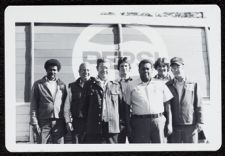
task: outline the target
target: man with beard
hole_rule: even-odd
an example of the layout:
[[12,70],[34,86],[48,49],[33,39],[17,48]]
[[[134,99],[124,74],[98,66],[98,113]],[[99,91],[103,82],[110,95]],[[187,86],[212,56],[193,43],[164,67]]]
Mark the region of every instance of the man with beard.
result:
[[[172,123],[171,116],[168,117],[168,123],[163,115],[164,109],[165,104],[165,110],[168,112],[170,111],[170,105],[168,101],[173,97],[171,93],[167,87],[162,81],[154,80],[152,77],[153,68],[153,64],[151,60],[143,59],[139,64],[139,71],[140,79],[135,81],[127,87],[126,96],[125,100],[131,107],[131,133],[132,140],[131,138],[132,143],[164,143],[164,126],[167,129],[168,133],[172,133]],[[165,121],[167,125],[165,126]]]
[[80,77],[74,82],[73,82],[68,85],[68,94],[69,102],[65,103],[64,110],[64,115],[66,123],[67,130],[71,132],[72,136],[72,143],[77,143],[75,144],[83,143],[85,135],[84,130],[85,123],[81,113],[82,101],[82,95],[84,84],[91,78],[90,75],[90,65],[87,63],[81,63],[79,67],[79,73]]
[[173,132],[171,136],[169,136],[168,141],[171,143],[197,143],[198,141],[198,130],[199,132],[202,128],[203,120],[202,100],[199,86],[196,82],[192,81],[185,76],[184,67],[184,63],[183,59],[178,57],[173,57],[170,61],[171,70],[175,78],[166,83],[168,87],[172,93],[174,97],[171,101],[172,120],[173,126]]
[[30,123],[33,127],[33,129],[37,136],[37,143],[40,144],[52,143],[56,144],[60,144],[64,143],[64,136],[66,132],[65,123],[63,114],[63,110],[65,101],[67,95],[66,86],[57,76],[57,75],[61,68],[61,65],[59,61],[55,59],[51,59],[46,61],[44,67],[46,71],[47,75],[41,79],[35,82],[32,88],[31,99],[31,119]]
[[82,113],[86,122],[86,132],[85,143],[118,143],[118,134],[120,131],[120,122],[119,105],[121,105],[121,94],[120,85],[116,82],[109,80],[109,75],[110,64],[109,60],[103,59],[97,59],[97,68],[98,74],[97,78],[92,79],[87,82],[84,87],[83,98],[83,102]]
[[165,81],[171,80],[171,76],[169,74],[169,72],[168,74],[170,68],[169,63],[165,57],[159,57],[155,62],[154,67],[156,71],[157,69],[158,74],[157,72],[157,75],[153,78]]

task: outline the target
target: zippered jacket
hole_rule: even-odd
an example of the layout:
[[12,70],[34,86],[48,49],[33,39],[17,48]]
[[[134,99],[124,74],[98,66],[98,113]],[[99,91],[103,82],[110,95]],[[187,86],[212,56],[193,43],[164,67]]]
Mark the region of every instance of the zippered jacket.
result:
[[197,123],[203,124],[203,115],[202,98],[200,93],[200,89],[197,83],[189,80],[185,80],[184,85],[180,101],[179,103],[179,96],[175,86],[175,83],[174,78],[166,83],[172,94],[173,94],[174,98],[171,99],[171,105],[172,117],[172,121],[174,126],[185,125],[194,125],[199,124]]

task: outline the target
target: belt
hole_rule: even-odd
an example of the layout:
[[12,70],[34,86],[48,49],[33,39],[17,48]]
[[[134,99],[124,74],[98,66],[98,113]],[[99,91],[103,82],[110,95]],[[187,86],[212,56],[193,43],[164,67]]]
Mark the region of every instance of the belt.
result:
[[156,118],[160,117],[165,113],[160,113],[156,114],[152,114],[138,115],[132,115],[132,118]]

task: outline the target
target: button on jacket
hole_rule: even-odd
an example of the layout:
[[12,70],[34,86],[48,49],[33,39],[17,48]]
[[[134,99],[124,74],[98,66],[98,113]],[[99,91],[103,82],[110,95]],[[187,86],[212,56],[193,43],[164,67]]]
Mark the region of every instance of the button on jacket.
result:
[[63,109],[64,111],[64,105],[67,94],[66,85],[59,79],[56,80],[57,85],[57,89],[55,97],[53,97],[50,91],[47,86],[47,82],[48,80],[46,76],[41,79],[35,82],[32,88],[31,99],[31,119],[30,124],[33,125],[38,124],[38,120],[43,119],[59,118],[63,118],[64,114]]
[[202,109],[202,101],[199,87],[196,82],[193,82],[189,80],[185,80],[183,89],[180,101],[179,103],[179,97],[178,93],[176,89],[176,80],[174,79],[169,81],[168,80],[167,85],[168,87],[172,93],[174,97],[171,101],[171,107],[173,123],[174,126],[185,125],[194,125],[198,123],[203,123],[203,119],[202,114],[203,110]]
[[103,89],[100,84],[99,80],[95,78],[90,80],[86,83],[84,87],[83,98],[82,97],[83,101],[82,113],[84,117],[86,120],[86,132],[90,134],[102,134],[103,132],[102,120],[103,104],[103,99],[105,95],[105,102],[107,111],[108,133],[118,133],[120,132],[119,113],[119,105],[122,104],[121,99],[121,92],[119,84],[113,81],[108,81],[105,88],[104,92]]

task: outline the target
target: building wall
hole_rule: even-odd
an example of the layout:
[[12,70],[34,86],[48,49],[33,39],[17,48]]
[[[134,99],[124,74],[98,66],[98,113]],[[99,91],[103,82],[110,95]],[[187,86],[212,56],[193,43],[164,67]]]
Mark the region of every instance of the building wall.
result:
[[31,41],[30,34],[30,28],[29,24],[17,24],[15,29],[16,35],[16,87],[16,136],[16,140],[19,141],[28,141],[29,139],[30,132],[29,121],[29,103],[31,83],[31,64],[30,59],[31,55],[30,50]]
[[209,69],[208,54],[206,42],[206,35],[205,30],[201,28],[179,27],[158,27],[156,28],[155,28],[160,34],[164,40],[166,44],[168,50],[169,56],[169,58],[176,56],[181,57],[184,59],[185,67],[186,74],[192,79],[196,81],[200,84],[202,91],[203,96],[205,97],[209,97],[210,95],[209,90],[210,92],[209,83]]
[[[115,62],[119,54],[115,52],[119,50],[119,31],[116,25],[96,25],[92,26],[91,31],[102,30],[91,38],[87,37],[90,40],[84,45],[80,45],[83,47],[88,46],[85,50],[91,54],[98,54],[84,58],[74,58],[77,60],[77,64],[72,62],[72,59],[74,51],[74,46],[80,35],[90,24],[35,24],[33,28],[34,35],[33,40],[34,45],[33,50],[34,56],[31,58],[31,28],[29,24],[16,24],[16,99],[17,103],[16,108],[17,115],[16,126],[16,141],[30,141],[29,112],[29,103],[31,84],[32,84],[31,80],[36,81],[45,75],[44,64],[47,59],[54,58],[58,59],[62,64],[62,68],[58,76],[67,84],[78,77],[76,70],[79,65],[79,61],[85,60],[89,60],[92,65],[93,63],[93,74],[96,74],[95,67],[96,56],[101,56],[110,51],[112,55],[108,57]],[[209,66],[205,32],[203,28],[185,27],[176,27],[154,26],[153,28],[161,38],[167,50],[169,58],[176,56],[184,58],[185,63],[186,73],[192,78],[200,83],[203,91],[203,95],[206,99],[210,97],[209,90]],[[122,42],[137,41],[151,43],[155,40],[148,34],[144,34],[133,27],[123,26],[122,29]],[[133,45],[133,49],[126,49],[124,55],[132,53],[136,59],[139,52],[135,49],[135,45]],[[137,60],[133,65],[133,75],[138,75],[137,68]],[[31,65],[31,61],[34,61],[34,66]],[[99,29],[100,26],[104,29]],[[92,44],[95,46],[91,48]],[[152,58],[156,59],[154,55]]]

